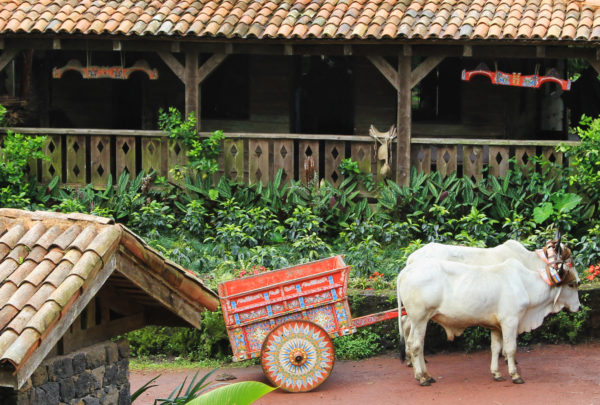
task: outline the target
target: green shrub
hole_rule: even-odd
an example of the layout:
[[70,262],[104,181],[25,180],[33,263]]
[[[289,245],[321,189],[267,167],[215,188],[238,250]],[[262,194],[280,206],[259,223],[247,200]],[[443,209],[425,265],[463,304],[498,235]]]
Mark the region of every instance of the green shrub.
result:
[[375,333],[365,328],[357,331],[356,333],[338,338],[333,341],[334,343],[336,358],[343,360],[358,360],[374,356],[382,351],[382,347],[380,343],[380,337]]

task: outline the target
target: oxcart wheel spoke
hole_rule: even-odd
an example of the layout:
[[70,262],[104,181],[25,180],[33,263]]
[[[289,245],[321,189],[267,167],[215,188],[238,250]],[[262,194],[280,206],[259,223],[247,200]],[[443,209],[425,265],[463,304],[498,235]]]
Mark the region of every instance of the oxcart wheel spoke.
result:
[[334,365],[334,347],[331,339],[325,330],[318,325],[309,321],[300,320],[287,322],[278,326],[272,330],[263,342],[261,354],[261,362],[264,373],[271,384],[289,392],[306,392],[315,388],[327,379]]

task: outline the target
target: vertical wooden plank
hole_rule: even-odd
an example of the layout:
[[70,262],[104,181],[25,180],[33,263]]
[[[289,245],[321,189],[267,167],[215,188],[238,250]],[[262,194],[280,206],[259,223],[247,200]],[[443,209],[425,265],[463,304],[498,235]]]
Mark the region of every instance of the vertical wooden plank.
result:
[[436,166],[436,170],[442,174],[442,177],[446,177],[451,174],[456,172],[457,168],[457,147],[454,145],[440,145],[437,147]]
[[417,167],[417,171],[425,173],[430,173],[431,169],[431,145],[416,144],[418,145],[411,145],[411,166]]
[[141,154],[142,170],[147,174],[154,172],[161,176],[166,176],[166,165],[163,159],[163,141],[167,139],[163,137],[143,137],[141,140]]
[[282,183],[290,181],[294,175],[294,157],[295,153],[294,148],[294,142],[291,140],[273,140],[273,178],[281,168],[283,170],[282,179]]
[[110,136],[92,136],[90,140],[91,176],[91,181],[95,188],[102,188],[106,186],[110,172],[110,157],[111,153],[110,148]]
[[372,161],[373,153],[373,143],[353,142],[351,145],[351,155],[352,159],[356,161],[362,173],[371,173],[372,171],[371,165]]
[[520,167],[524,174],[531,173],[535,168],[533,164],[532,158],[534,157],[536,152],[535,147],[515,147],[515,155],[516,165]]
[[248,141],[249,167],[249,183],[252,184],[260,182],[264,185],[268,183],[269,179],[269,140],[259,140],[251,139]]
[[397,91],[397,120],[398,136],[397,140],[396,179],[397,183],[401,185],[408,185],[410,181],[410,159],[411,137],[411,56],[404,56],[400,55],[398,58]]
[[547,176],[555,176],[559,173],[556,172],[563,166],[563,155],[561,152],[557,152],[553,146],[548,147],[542,147],[542,155],[544,159],[553,164],[542,168],[542,173]]
[[298,153],[299,157],[299,172],[300,180],[305,184],[309,181],[313,180],[314,176],[307,172],[306,168],[308,167],[310,161],[312,161],[314,165],[314,172],[318,180],[319,174],[319,141],[299,141],[299,149]]
[[326,141],[324,149],[325,156],[324,159],[324,176],[326,180],[336,187],[343,181],[342,176],[339,170],[339,165],[344,157],[345,146],[344,142],[336,141]]
[[118,179],[123,172],[127,172],[131,177],[136,177],[135,154],[136,156],[135,137],[123,136],[116,137],[115,147],[116,173],[115,177]]
[[57,175],[62,183],[62,143],[60,135],[54,135],[52,136],[48,136],[43,149],[44,154],[50,159],[48,160],[42,160],[41,164],[42,168],[41,175],[41,181],[44,183],[48,183]]
[[229,178],[235,181],[242,183],[244,182],[244,148],[243,139],[225,139],[224,144],[224,174]]
[[184,172],[186,167],[187,161],[186,149],[181,141],[172,139],[168,140],[168,177],[170,181],[177,182],[181,180],[180,175],[180,171]]
[[509,168],[509,147],[490,146],[489,151],[489,173],[494,176],[499,177],[505,176]]
[[197,51],[187,51],[185,55],[184,82],[185,88],[185,105],[186,117],[191,113],[193,113],[196,119],[196,129],[200,129],[200,95],[198,75],[199,63],[198,59],[199,55]]
[[481,180],[483,177],[482,168],[483,170],[483,147],[470,145],[465,145],[463,148],[463,176],[473,179],[477,180]]
[[66,156],[66,175],[67,177],[66,182],[69,184],[78,184],[82,185],[86,184],[86,165],[85,142],[85,136],[76,136],[68,135],[66,138],[66,149],[67,147]]
[[96,298],[92,298],[86,307],[85,311],[87,311],[86,328],[87,329],[94,327],[96,324],[95,319],[96,321]]

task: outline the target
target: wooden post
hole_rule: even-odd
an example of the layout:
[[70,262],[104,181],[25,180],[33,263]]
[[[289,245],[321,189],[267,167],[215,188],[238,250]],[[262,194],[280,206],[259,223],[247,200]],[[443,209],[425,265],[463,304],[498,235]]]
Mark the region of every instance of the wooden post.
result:
[[397,147],[396,180],[399,185],[408,185],[410,180],[410,157],[411,135],[411,57],[399,55],[398,59],[397,90],[397,124],[398,132]]
[[186,117],[191,113],[193,113],[196,119],[196,126],[197,130],[200,130],[200,97],[198,74],[198,70],[199,66],[198,57],[199,56],[197,51],[189,51],[185,53],[184,83],[185,87],[185,103]]

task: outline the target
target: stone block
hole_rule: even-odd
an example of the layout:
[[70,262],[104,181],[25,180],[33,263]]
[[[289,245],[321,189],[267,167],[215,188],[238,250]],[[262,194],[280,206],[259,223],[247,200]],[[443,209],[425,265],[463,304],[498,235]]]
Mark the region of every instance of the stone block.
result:
[[75,396],[75,384],[72,378],[68,378],[63,380],[62,379],[59,383],[60,389],[60,400],[61,400],[66,402],[72,400]]
[[117,405],[119,400],[119,391],[116,386],[105,387],[103,396],[100,400],[101,405]]
[[105,372],[105,366],[101,366],[91,370],[91,372],[99,383],[101,387],[105,384],[103,384]]
[[128,383],[129,379],[129,374],[128,359],[122,359],[116,363],[117,367],[117,378],[116,380],[118,384],[123,384]]
[[46,402],[43,404],[58,404],[60,397],[60,388],[59,383],[55,382],[48,382],[38,387],[45,392],[46,396]]
[[108,342],[106,346],[106,360],[108,364],[112,364],[118,361],[119,359],[119,351],[116,343],[112,342]]
[[87,396],[83,398],[82,401],[84,405],[100,405],[100,401],[98,398],[91,396]]
[[61,380],[65,378],[73,376],[73,369],[72,358],[69,356],[63,356],[54,358],[48,365],[48,380],[54,382]]
[[126,339],[121,339],[116,343],[117,345],[120,359],[127,358],[128,358],[130,354],[130,350],[129,341]]
[[73,370],[74,374],[79,374],[86,370],[86,357],[85,353],[81,352],[77,352],[79,353],[74,353],[72,356],[72,360]]
[[85,350],[86,356],[86,368],[93,369],[106,364],[106,350],[104,344],[94,345],[89,347]]
[[33,373],[31,377],[33,387],[34,386],[39,386],[43,384],[48,381],[48,372],[47,367],[45,363],[42,363]]
[[117,405],[130,405],[131,403],[130,392],[130,388],[129,383],[127,383],[122,386],[121,386],[119,390],[118,403]]
[[105,369],[104,379],[103,380],[102,385],[105,386],[116,385],[117,383],[117,376],[118,366],[119,365],[116,364],[112,365],[107,365]]
[[92,373],[86,371],[75,378],[74,384],[75,388],[75,396],[78,398],[82,398],[87,395],[100,388],[100,383],[95,377]]

